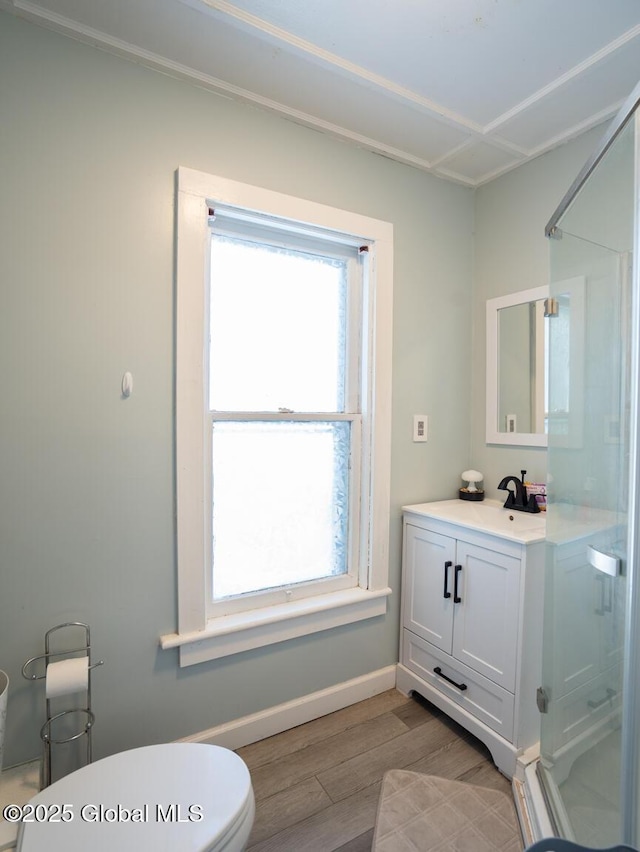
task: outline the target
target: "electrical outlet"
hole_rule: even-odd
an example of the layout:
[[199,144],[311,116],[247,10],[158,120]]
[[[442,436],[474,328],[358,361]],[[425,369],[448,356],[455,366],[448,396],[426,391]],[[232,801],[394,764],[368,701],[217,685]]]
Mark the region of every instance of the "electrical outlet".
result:
[[428,439],[428,415],[414,415],[413,422],[413,442],[426,442]]

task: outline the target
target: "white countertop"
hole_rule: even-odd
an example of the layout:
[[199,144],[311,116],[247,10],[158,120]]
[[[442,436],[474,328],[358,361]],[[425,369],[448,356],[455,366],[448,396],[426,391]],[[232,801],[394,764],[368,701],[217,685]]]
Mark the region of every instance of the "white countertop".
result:
[[451,523],[524,544],[545,540],[552,544],[562,544],[592,536],[598,532],[609,531],[619,535],[626,522],[624,514],[597,508],[563,503],[550,504],[548,511],[533,514],[505,509],[500,501],[487,499],[476,502],[455,499],[403,506],[403,511]]
[[487,499],[478,502],[455,499],[446,501],[432,502],[403,506],[403,511],[448,522],[520,543],[527,544],[545,540],[546,532],[546,512],[529,513],[504,509],[502,502]]

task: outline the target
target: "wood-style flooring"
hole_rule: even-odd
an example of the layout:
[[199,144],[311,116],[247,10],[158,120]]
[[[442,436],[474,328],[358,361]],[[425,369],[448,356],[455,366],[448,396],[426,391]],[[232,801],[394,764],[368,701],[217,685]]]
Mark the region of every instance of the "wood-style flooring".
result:
[[394,689],[354,705],[238,750],[250,769],[256,801],[256,817],[248,849],[252,852],[371,852],[375,819],[383,774],[390,769],[405,769],[499,790],[511,795],[510,783],[495,767],[485,746],[432,705],[419,697],[408,698]]

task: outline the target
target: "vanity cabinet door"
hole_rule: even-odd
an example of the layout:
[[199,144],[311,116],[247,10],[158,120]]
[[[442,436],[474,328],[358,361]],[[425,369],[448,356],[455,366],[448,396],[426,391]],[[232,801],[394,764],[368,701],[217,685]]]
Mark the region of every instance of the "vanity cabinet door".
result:
[[456,543],[453,539],[407,523],[405,528],[404,549],[404,562],[405,566],[403,587],[404,625],[411,631],[447,653],[451,654],[453,625],[453,592]]
[[456,562],[458,575],[457,588],[460,601],[455,604],[453,640],[453,656],[508,691],[514,692],[515,688],[518,635],[520,583],[520,560],[515,557],[464,542],[457,541]]

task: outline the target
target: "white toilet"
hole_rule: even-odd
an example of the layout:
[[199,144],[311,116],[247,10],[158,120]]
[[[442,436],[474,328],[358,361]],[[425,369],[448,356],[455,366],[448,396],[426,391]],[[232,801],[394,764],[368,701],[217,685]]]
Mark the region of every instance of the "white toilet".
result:
[[30,800],[33,821],[19,824],[16,849],[20,852],[100,852],[153,850],[157,852],[240,852],[247,844],[255,814],[255,804],[249,771],[240,757],[228,749],[206,744],[170,743],[133,749],[100,760],[74,772],[49,786]]

